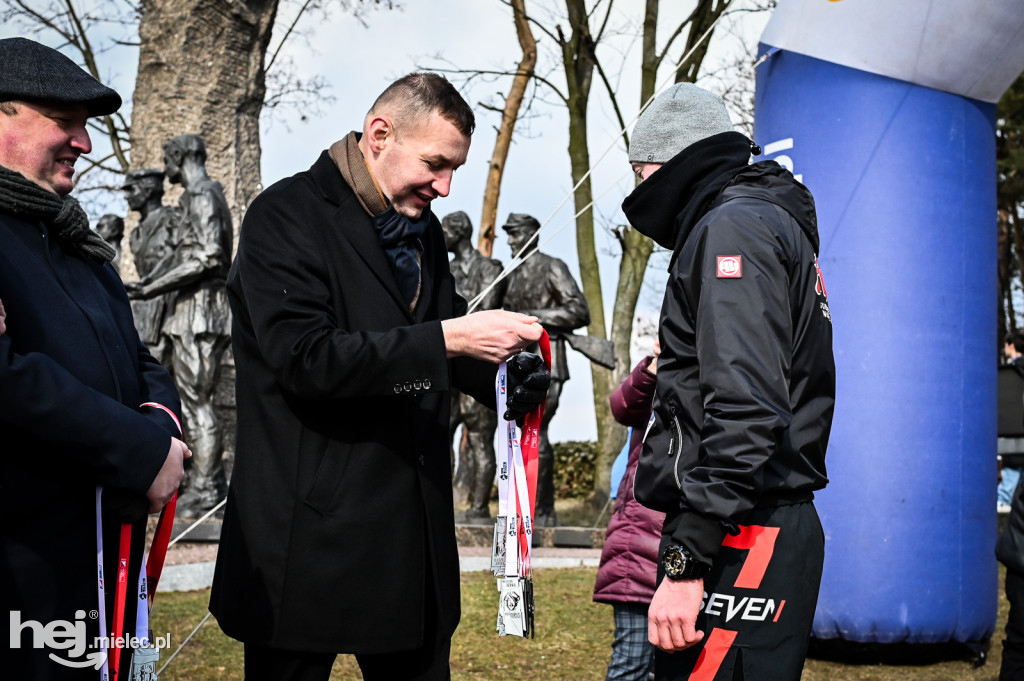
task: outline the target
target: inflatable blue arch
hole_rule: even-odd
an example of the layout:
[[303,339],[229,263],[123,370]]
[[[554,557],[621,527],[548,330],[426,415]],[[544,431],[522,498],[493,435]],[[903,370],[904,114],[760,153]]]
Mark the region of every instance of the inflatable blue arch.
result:
[[826,559],[813,636],[864,643],[982,642],[994,633],[998,589],[995,557],[997,302],[996,244],[995,103],[1024,67],[1024,0],[981,0],[969,3],[922,0],[781,0],[762,38],[755,99],[755,139],[767,157],[789,167],[815,194],[821,237],[820,257],[834,322],[838,401],[827,460],[830,484],[816,500],[826,535]]

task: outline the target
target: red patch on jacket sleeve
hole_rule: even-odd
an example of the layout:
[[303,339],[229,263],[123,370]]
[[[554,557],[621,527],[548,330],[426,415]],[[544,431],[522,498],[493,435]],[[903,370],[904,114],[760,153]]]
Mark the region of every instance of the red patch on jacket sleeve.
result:
[[716,276],[719,278],[742,278],[742,257],[738,255],[734,256],[717,256],[717,271]]

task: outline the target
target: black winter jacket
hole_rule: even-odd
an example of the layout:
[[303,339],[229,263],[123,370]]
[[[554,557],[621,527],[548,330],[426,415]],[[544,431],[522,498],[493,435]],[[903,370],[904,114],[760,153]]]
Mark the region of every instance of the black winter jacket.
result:
[[1015,489],[1011,504],[1011,509],[1004,528],[1000,534],[996,546],[996,557],[1009,570],[1024,575],[1024,486],[1019,482]]
[[[0,454],[0,569],[9,610],[19,610],[23,621],[75,621],[75,612],[97,609],[95,488],[104,485],[104,553],[107,575],[117,575],[120,523],[111,502],[146,507],[145,495],[166,458],[173,437],[179,436],[177,424],[163,409],[142,406],[157,402],[180,416],[180,403],[173,381],[139,340],[123,285],[113,268],[61,243],[44,223],[0,213],[0,298],[7,312],[6,333],[0,336]],[[135,522],[128,580],[134,589],[141,560],[146,520]],[[136,599],[128,598],[126,634],[134,631]],[[21,674],[16,663],[12,678],[41,678],[41,668]],[[107,586],[107,623],[111,623],[114,588]],[[89,639],[98,633],[95,620],[85,618]]]
[[816,255],[819,243],[812,195],[790,173],[771,161],[746,166],[747,151],[740,165],[720,177],[725,185],[704,209],[688,204],[701,199],[693,187],[693,163],[685,150],[642,183],[644,202],[626,200],[624,208],[635,229],[675,248],[661,314],[657,395],[635,480],[635,495],[644,505],[668,513],[662,536],[689,549],[700,562],[713,563],[726,532],[735,530],[751,510],[812,500],[814,491],[826,486],[825,453],[833,414],[835,381],[830,310]]

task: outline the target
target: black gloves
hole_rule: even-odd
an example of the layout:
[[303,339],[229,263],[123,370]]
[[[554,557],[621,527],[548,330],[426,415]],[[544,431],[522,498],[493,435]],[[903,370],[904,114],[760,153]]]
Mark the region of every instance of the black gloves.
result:
[[521,352],[507,362],[508,393],[504,417],[506,421],[515,420],[521,427],[524,416],[545,400],[551,376],[541,357],[530,352]]

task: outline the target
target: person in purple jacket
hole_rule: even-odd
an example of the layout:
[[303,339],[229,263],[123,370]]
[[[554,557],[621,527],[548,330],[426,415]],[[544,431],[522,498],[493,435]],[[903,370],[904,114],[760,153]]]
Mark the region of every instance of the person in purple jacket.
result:
[[621,424],[632,427],[627,466],[619,485],[614,507],[607,529],[593,596],[594,601],[613,604],[615,627],[611,658],[606,677],[607,681],[643,681],[653,672],[654,649],[648,638],[648,609],[655,590],[660,536],[665,514],[643,507],[633,496],[633,479],[651,410],[656,381],[656,365],[660,347],[655,341],[654,353],[643,358],[610,396],[610,405],[614,418]]

